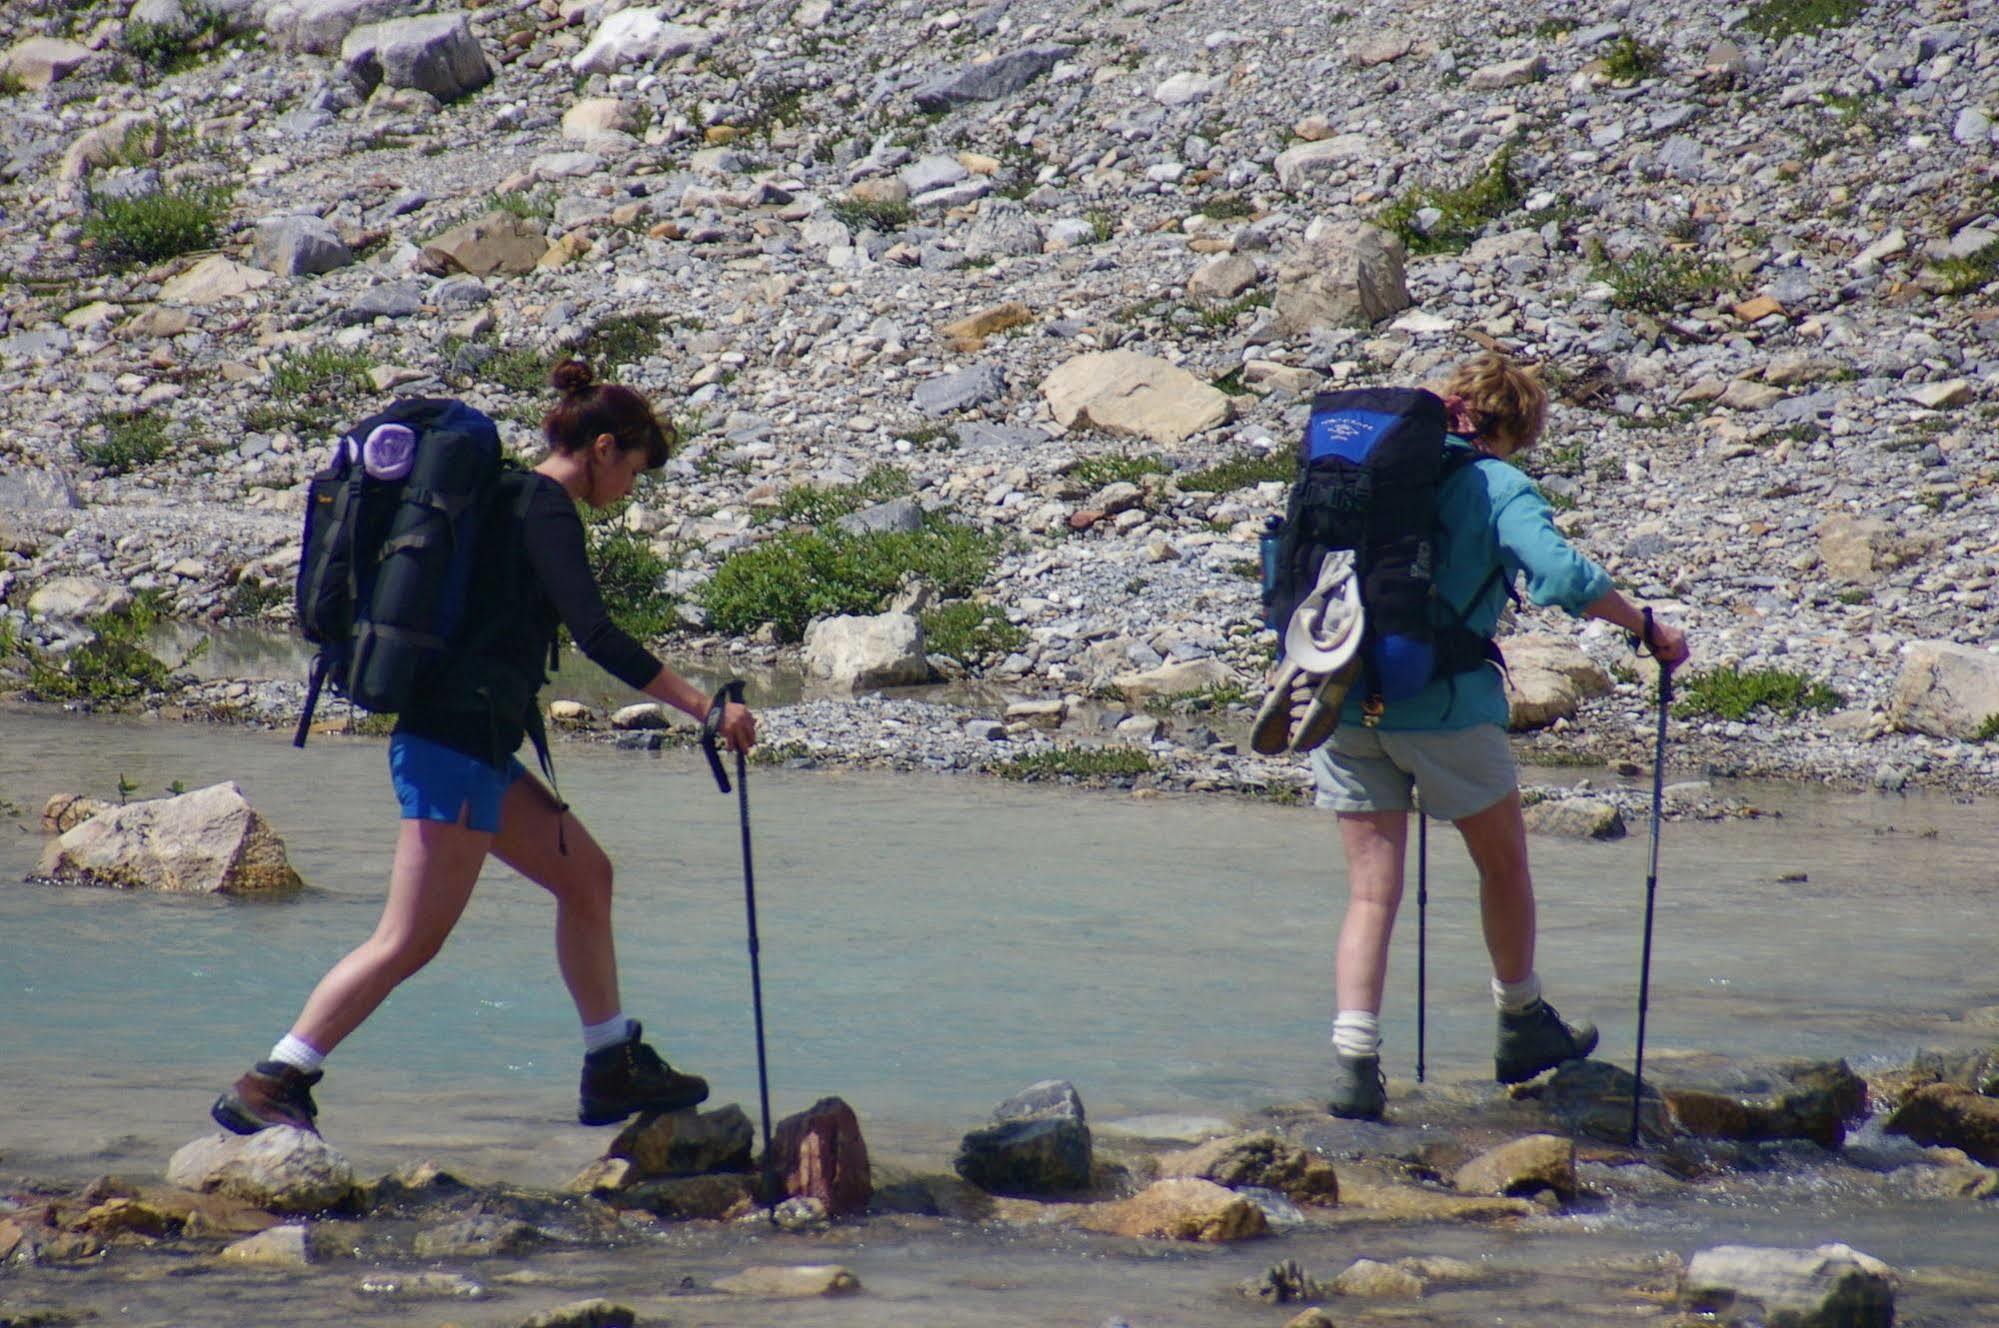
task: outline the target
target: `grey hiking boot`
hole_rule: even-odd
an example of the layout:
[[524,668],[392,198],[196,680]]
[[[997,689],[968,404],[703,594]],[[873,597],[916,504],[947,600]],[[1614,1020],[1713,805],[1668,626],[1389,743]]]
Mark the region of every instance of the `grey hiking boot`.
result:
[[1571,1025],[1563,1021],[1547,1001],[1539,1000],[1520,1014],[1499,1012],[1494,1076],[1503,1084],[1521,1083],[1567,1061],[1585,1057],[1597,1046],[1598,1030],[1590,1023]]
[[231,1132],[247,1136],[280,1124],[316,1133],[316,1106],[309,1090],[321,1080],[324,1071],[303,1072],[293,1065],[263,1060],[255,1064],[252,1071],[240,1077],[211,1107],[211,1117]]
[[674,1112],[698,1105],[709,1096],[709,1086],[703,1078],[677,1072],[641,1039],[642,1027],[632,1020],[627,1041],[586,1055],[581,1076],[579,1122],[593,1126],[617,1123],[637,1112]]
[[1378,1055],[1351,1056],[1336,1049],[1328,1109],[1333,1116],[1356,1120],[1380,1120],[1386,1106],[1385,1082]]

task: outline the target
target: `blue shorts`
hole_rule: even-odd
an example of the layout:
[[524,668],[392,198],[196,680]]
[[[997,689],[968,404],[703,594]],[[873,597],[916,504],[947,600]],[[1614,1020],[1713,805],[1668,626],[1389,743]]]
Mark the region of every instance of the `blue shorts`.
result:
[[505,768],[498,768],[425,738],[400,732],[391,737],[389,752],[390,771],[403,819],[420,819],[458,825],[463,815],[468,828],[491,833],[499,831],[501,802],[509,786],[526,772],[518,760],[509,756]]

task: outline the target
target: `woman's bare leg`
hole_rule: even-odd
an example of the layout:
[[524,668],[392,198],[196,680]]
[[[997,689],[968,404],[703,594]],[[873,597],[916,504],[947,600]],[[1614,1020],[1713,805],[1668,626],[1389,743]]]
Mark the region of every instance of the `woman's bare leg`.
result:
[[1503,982],[1523,982],[1535,970],[1536,910],[1520,796],[1517,789],[1491,807],[1455,822],[1481,878],[1481,912],[1485,940],[1496,976]]
[[[508,788],[501,807],[501,826],[492,848],[496,857],[553,895],[556,902],[556,950],[560,971],[585,1026],[611,1019],[621,1011],[612,919],[613,871],[611,861],[573,812],[561,813],[553,796],[533,776],[523,775]],[[566,843],[567,853],[560,852],[559,843]]]
[[1336,957],[1336,989],[1338,1009],[1380,1012],[1390,938],[1403,890],[1403,868],[1407,831],[1407,813],[1399,812],[1340,813],[1338,818],[1348,866],[1349,902],[1342,925]]

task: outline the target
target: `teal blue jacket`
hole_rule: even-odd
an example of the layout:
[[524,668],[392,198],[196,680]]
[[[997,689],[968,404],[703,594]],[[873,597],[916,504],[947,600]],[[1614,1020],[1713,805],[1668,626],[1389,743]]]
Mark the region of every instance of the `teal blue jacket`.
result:
[[[1434,584],[1437,595],[1463,612],[1466,628],[1490,636],[1507,601],[1506,587],[1524,576],[1526,597],[1537,606],[1558,605],[1576,615],[1612,588],[1612,580],[1602,568],[1574,549],[1553,524],[1553,510],[1530,478],[1504,461],[1489,460],[1457,468],[1437,493],[1441,531]],[[1487,667],[1434,681],[1412,698],[1388,705],[1377,727],[1383,730],[1448,730],[1491,724],[1506,727],[1509,709],[1498,670]],[[1366,684],[1357,680],[1345,702],[1340,723],[1360,725]],[[1449,626],[1453,618],[1440,606],[1432,606],[1436,625]],[[1470,451],[1469,445],[1453,437],[1448,446]]]

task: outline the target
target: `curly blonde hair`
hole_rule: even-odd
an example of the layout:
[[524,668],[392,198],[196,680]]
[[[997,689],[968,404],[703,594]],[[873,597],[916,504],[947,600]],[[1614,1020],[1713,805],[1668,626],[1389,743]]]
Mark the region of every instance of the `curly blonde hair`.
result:
[[1532,447],[1545,427],[1549,396],[1535,371],[1498,352],[1487,351],[1457,364],[1441,383],[1441,395],[1461,397],[1477,419],[1479,435],[1518,451]]

